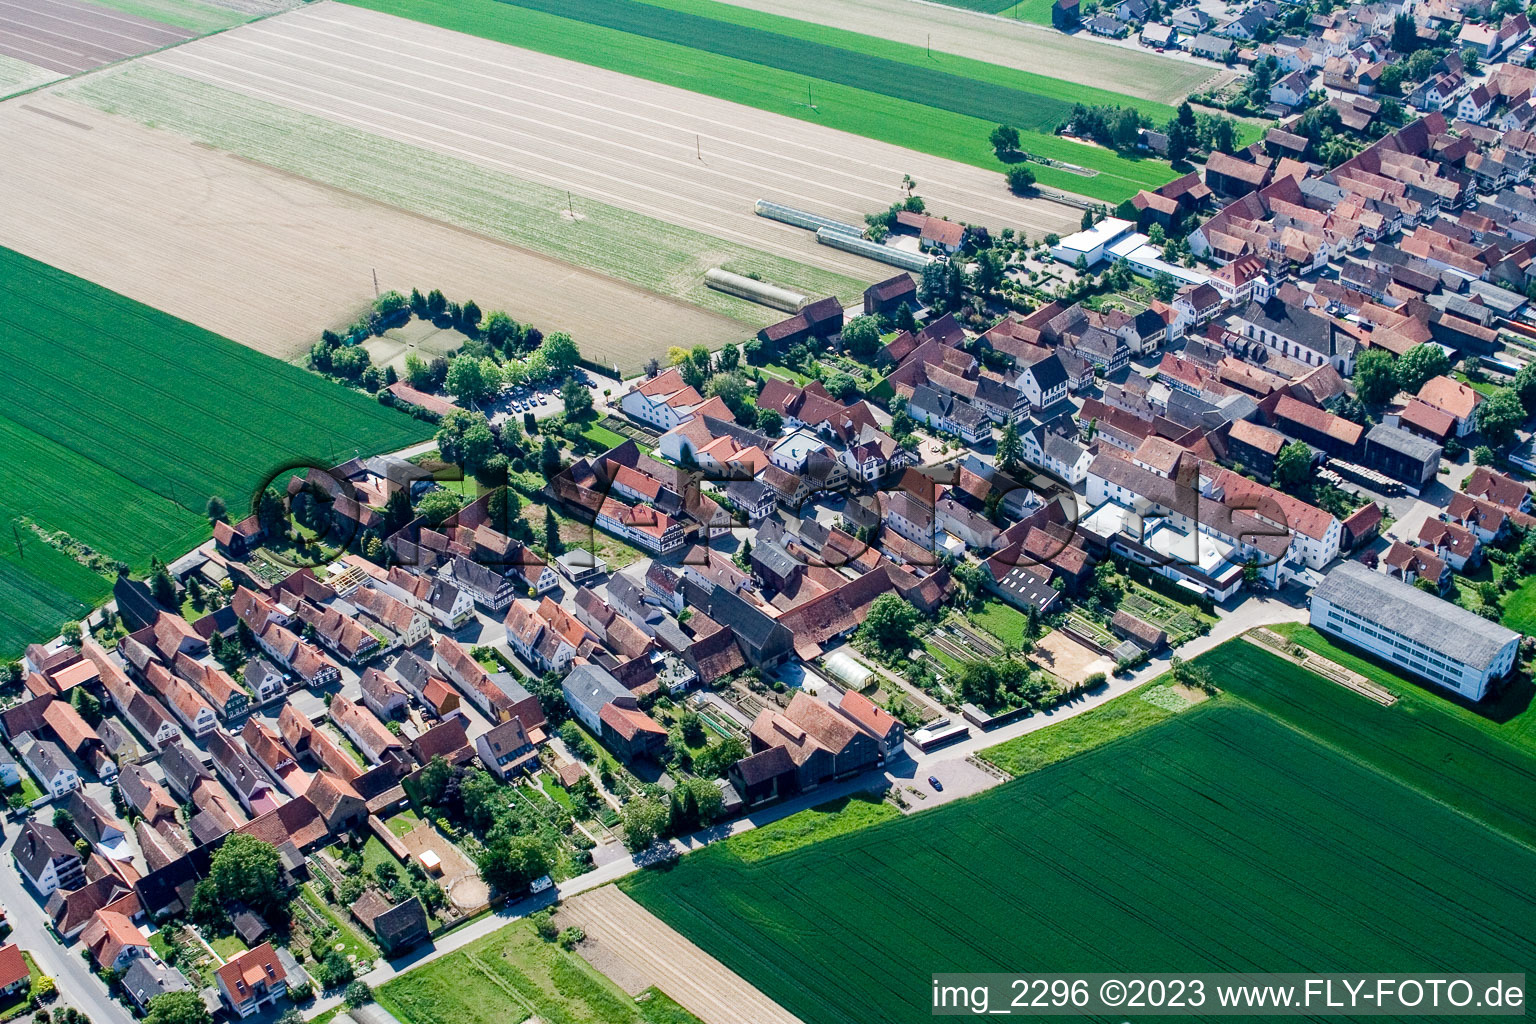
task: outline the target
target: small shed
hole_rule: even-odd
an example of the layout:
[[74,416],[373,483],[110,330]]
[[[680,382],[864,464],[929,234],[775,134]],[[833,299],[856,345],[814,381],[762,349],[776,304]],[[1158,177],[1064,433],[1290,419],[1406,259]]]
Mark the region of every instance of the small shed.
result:
[[429,875],[438,876],[442,874],[442,863],[440,858],[433,850],[427,850],[420,853],[419,860],[422,867]]

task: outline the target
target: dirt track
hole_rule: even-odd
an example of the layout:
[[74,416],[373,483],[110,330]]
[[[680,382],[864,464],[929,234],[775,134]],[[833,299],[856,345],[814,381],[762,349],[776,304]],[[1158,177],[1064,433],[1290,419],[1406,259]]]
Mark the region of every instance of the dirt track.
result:
[[36,94],[0,105],[0,135],[10,143],[0,167],[0,194],[16,197],[0,219],[0,243],[268,353],[288,359],[307,348],[323,328],[347,323],[373,298],[373,269],[385,288],[440,287],[453,299],[473,298],[486,310],[500,308],[545,330],[567,329],[589,354],[615,359],[631,371],[673,343],[720,345],[749,333],[736,322],[507,245],[270,170],[51,95]]
[[560,925],[579,925],[602,949],[601,961],[611,957],[620,961],[628,981],[655,986],[707,1024],[800,1024],[799,1020],[612,885],[606,885],[576,897],[561,905],[558,918]]
[[1223,72],[1144,51],[1135,51],[1092,39],[1069,36],[1027,23],[977,17],[965,11],[909,0],[722,0],[734,5],[917,46],[931,45],[941,68],[944,54],[954,54],[1159,102],[1176,104],[1204,82]]
[[152,63],[201,80],[462,158],[791,258],[844,272],[869,273],[867,261],[808,243],[806,232],[754,216],[753,203],[763,197],[854,222],[897,199],[902,175],[911,173],[933,212],[993,228],[1012,226],[1036,235],[1076,228],[1078,212],[1044,200],[1021,200],[1006,193],[1001,175],[729,102],[346,5],[321,3],[153,56]]

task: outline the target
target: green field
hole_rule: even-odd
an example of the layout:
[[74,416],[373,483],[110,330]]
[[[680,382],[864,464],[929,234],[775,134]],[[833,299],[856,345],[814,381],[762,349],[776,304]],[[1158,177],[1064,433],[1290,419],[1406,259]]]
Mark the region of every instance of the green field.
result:
[[117,74],[87,78],[69,88],[70,97],[288,172],[504,241],[760,327],[782,318],[782,314],[705,287],[703,274],[713,266],[778,282],[809,294],[838,295],[846,302],[859,302],[868,283],[594,200],[582,199],[579,231],[567,218],[568,192],[554,188],[150,66],[134,65]]
[[414,970],[380,987],[375,994],[380,1006],[408,1024],[508,1024],[534,1016],[546,1024],[698,1024],[698,1020],[653,987],[635,1001],[578,956],[538,937],[530,920],[519,920],[450,954]]
[[[986,65],[988,81],[967,76],[980,62],[947,57],[950,72],[912,63],[917,48],[764,15],[724,14],[711,5],[711,18],[630,0],[616,2],[539,0],[347,0],[358,5],[708,95],[990,169],[1002,169],[987,139],[998,120],[1047,130],[1023,132],[1023,147],[1031,153],[1094,168],[1096,176],[1034,164],[1040,183],[1115,203],[1175,177],[1167,162],[1126,157],[1049,134],[1067,103],[1061,97],[1083,95],[1078,87],[1052,82],[1039,76]],[[1168,108],[1106,91],[1100,97],[1153,110]],[[784,22],[798,26],[792,34],[783,30]],[[778,32],[757,27],[772,23]]]
[[1194,660],[1211,671],[1221,688],[1309,736],[1506,835],[1536,846],[1536,753],[1501,740],[1490,730],[1454,712],[1456,707],[1398,679],[1390,685],[1405,697],[1387,708],[1243,641],[1232,641]]
[[871,91],[1038,132],[1052,133],[1076,104],[1131,105],[1161,123],[1176,113],[1170,106],[962,56],[930,52],[917,46],[708,0],[579,0],[575,3],[546,0],[500,0],[509,3],[707,51]]
[[810,1024],[929,1021],[929,977],[933,971],[1212,970],[1484,969],[1529,971],[1536,966],[1536,890],[1522,883],[1536,868],[1535,853],[1234,701],[1216,701],[976,797],[749,865],[713,848],[690,854],[670,870],[634,875],[620,883],[633,897]]
[[[1278,624],[1270,628],[1299,644],[1372,679],[1386,686],[1399,696],[1401,705],[1411,714],[1430,711],[1453,717],[1465,724],[1536,755],[1536,704],[1530,684],[1517,682],[1506,687],[1499,699],[1472,705],[1453,694],[1405,678],[1390,667],[1362,651],[1341,648],[1306,624]],[[1512,598],[1533,589],[1525,584]]]
[[359,451],[365,455],[404,446],[428,433],[431,428],[319,377],[8,250],[0,250],[0,349],[9,364],[0,391],[0,513],[15,526],[0,541],[0,624],[4,657],[103,599],[109,583],[41,543],[18,519],[24,517],[142,570],[153,554],[169,560],[207,538],[209,531],[203,510],[210,495],[223,496],[233,515],[248,507],[255,490],[271,473],[298,459],[330,465]]

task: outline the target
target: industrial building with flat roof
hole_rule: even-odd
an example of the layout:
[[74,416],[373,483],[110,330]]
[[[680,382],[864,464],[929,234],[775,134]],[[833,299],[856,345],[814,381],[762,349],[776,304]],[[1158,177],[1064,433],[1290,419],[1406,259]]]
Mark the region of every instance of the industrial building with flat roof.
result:
[[1505,676],[1514,666],[1521,635],[1420,589],[1352,561],[1339,564],[1311,594],[1310,623],[1314,628],[1364,649],[1414,675],[1475,701],[1484,698],[1491,681]]

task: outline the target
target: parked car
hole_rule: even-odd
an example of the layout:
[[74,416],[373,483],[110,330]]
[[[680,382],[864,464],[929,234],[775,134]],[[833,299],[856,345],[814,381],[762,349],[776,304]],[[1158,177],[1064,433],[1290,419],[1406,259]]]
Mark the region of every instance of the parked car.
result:
[[935,776],[928,776],[928,782],[935,791],[942,792],[943,790],[943,786],[939,779]]

